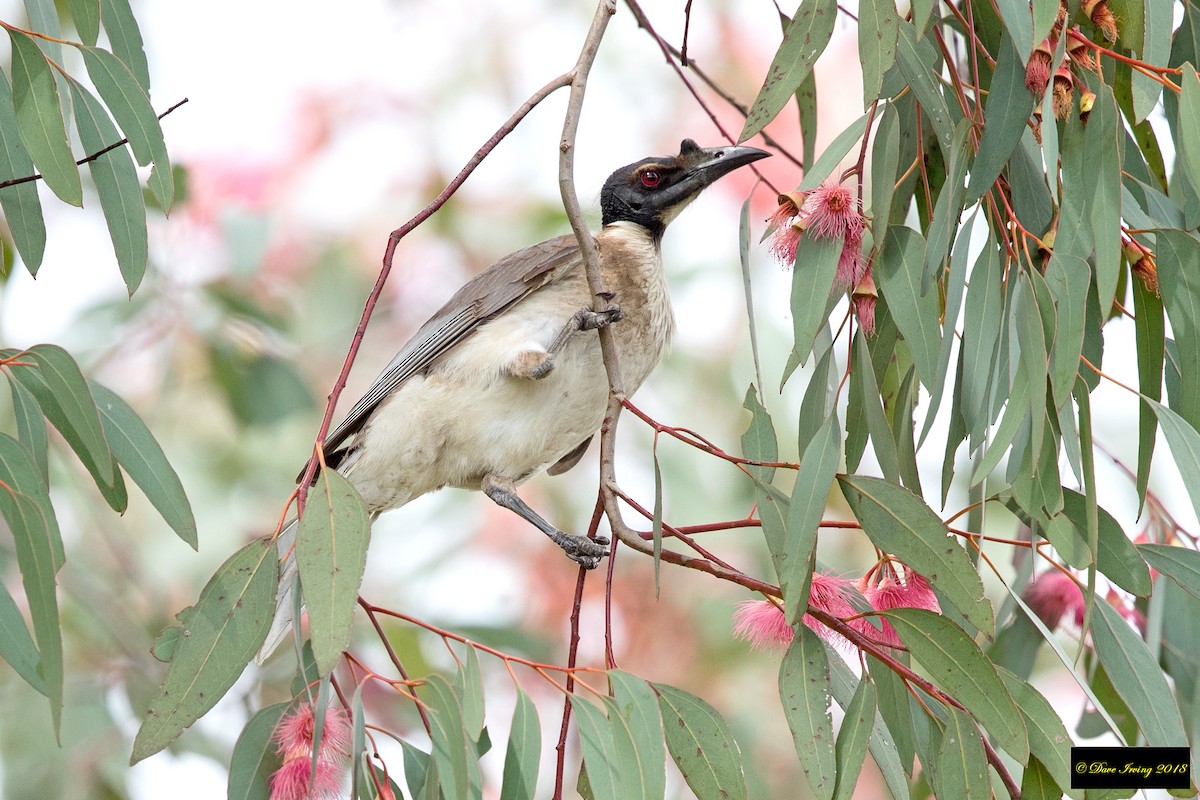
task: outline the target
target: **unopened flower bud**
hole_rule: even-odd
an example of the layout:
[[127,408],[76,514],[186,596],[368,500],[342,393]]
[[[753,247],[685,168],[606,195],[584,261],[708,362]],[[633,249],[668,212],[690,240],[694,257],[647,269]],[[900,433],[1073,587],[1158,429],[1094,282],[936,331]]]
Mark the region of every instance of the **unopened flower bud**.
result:
[[1096,101],[1096,94],[1085,88],[1081,93],[1080,98],[1080,120],[1086,121]]
[[1153,253],[1145,252],[1137,260],[1130,263],[1132,271],[1141,281],[1144,287],[1156,295],[1160,294],[1156,263]]
[[1090,42],[1085,40],[1079,26],[1075,24],[1070,31],[1077,35],[1067,36],[1067,54],[1073,63],[1079,65],[1081,69],[1091,70],[1095,69],[1095,62],[1091,55],[1092,47]]
[[1065,120],[1070,113],[1073,101],[1074,78],[1068,66],[1064,63],[1056,71],[1053,79],[1052,100],[1055,117],[1060,120]]
[[1044,94],[1051,78],[1051,67],[1053,50],[1055,45],[1047,38],[1042,41],[1032,53],[1028,62],[1025,83],[1028,90],[1036,97],[1040,99]]
[[1114,42],[1118,39],[1117,21],[1109,6],[1108,0],[1082,0],[1081,10],[1100,31],[1108,41]]

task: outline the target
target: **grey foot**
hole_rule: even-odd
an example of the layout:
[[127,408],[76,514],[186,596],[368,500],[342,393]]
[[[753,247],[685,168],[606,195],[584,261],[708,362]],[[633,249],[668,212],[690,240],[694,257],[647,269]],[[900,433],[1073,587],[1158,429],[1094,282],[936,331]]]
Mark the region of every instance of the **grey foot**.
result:
[[588,330],[597,329],[619,321],[624,317],[620,307],[614,304],[604,311],[595,311],[586,308],[579,311],[579,330]]
[[552,540],[562,548],[567,557],[589,570],[596,568],[602,559],[609,554],[609,538],[601,536],[593,539],[584,536],[567,534],[558,530],[547,534]]

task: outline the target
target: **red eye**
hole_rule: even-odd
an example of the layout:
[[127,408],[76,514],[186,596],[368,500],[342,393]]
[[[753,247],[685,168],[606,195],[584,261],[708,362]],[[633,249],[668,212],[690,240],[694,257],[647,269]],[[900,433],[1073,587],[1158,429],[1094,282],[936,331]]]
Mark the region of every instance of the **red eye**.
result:
[[654,170],[647,170],[641,173],[640,179],[643,186],[650,189],[656,188],[660,184],[661,178],[660,173]]

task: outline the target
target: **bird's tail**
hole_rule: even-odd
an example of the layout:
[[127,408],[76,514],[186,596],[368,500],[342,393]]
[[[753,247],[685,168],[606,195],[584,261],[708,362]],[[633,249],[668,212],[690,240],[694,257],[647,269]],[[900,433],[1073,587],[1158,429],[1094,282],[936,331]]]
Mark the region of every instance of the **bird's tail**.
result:
[[287,523],[276,540],[279,557],[281,559],[280,578],[277,591],[275,615],[265,641],[255,658],[256,663],[261,664],[267,659],[291,631],[295,615],[295,592],[297,585],[298,568],[295,555],[295,544],[298,520],[294,519]]

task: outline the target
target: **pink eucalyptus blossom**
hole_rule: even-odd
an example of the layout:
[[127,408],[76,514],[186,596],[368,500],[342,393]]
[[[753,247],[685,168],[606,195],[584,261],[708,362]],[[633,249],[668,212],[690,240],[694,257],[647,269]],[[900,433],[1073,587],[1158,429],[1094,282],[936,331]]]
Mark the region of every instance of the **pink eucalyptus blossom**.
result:
[[[847,597],[858,592],[850,580],[818,572],[813,574],[809,600],[811,606],[839,619],[846,620],[860,613]],[[844,646],[850,644],[846,639],[810,615],[806,613],[802,619],[804,624],[835,646]],[[847,623],[858,632],[866,632],[864,626],[870,627],[870,623],[862,619],[856,619]]]
[[351,737],[349,714],[342,708],[329,709],[325,715],[323,733],[313,769],[313,754],[315,723],[314,711],[310,703],[302,703],[295,710],[281,719],[276,728],[273,739],[283,764],[272,776],[270,800],[324,800],[335,797],[340,791],[349,758]]
[[789,192],[779,195],[777,208],[768,221],[769,229],[773,231],[771,240],[770,251],[772,255],[782,266],[789,268],[794,265],[796,253],[804,229],[799,220],[800,209],[804,203],[808,192]]
[[1024,599],[1030,607],[1050,629],[1055,629],[1066,615],[1070,614],[1076,625],[1083,625],[1085,602],[1082,592],[1073,578],[1055,569],[1051,569],[1039,575],[1024,592]]
[[743,602],[734,613],[734,636],[748,642],[753,649],[762,651],[786,649],[794,637],[794,631],[787,622],[784,612],[773,602],[765,600]]
[[857,284],[863,277],[865,268],[862,257],[862,242],[865,223],[857,198],[850,188],[836,183],[826,182],[808,195],[801,210],[801,216],[805,223],[805,229],[810,231],[814,237],[842,239],[844,243],[837,265],[835,283],[837,287],[846,288]]
[[[906,568],[903,582],[895,574],[887,574],[876,583],[867,587],[864,592],[868,601],[876,611],[884,611],[897,608],[918,608],[940,613],[940,605],[927,579],[914,571]],[[899,637],[888,621],[883,620],[881,631],[870,631],[878,641],[897,648],[902,645]]]

